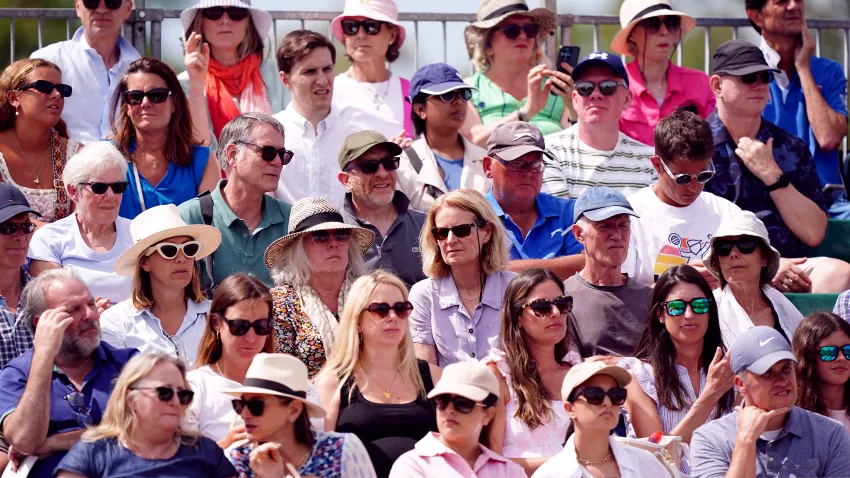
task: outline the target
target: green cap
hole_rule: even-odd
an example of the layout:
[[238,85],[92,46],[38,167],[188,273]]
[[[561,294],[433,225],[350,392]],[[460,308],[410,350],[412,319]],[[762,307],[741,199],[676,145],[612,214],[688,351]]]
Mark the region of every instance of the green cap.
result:
[[402,153],[402,148],[395,143],[388,141],[386,137],[374,130],[363,130],[347,136],[339,152],[339,161],[340,169],[344,171],[347,165],[354,161],[370,149],[376,146],[382,146],[388,149],[392,155],[397,156]]

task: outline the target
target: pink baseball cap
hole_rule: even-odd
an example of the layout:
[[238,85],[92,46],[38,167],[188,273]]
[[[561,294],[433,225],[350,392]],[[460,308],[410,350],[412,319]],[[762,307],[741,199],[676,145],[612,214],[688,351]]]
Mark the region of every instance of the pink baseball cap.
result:
[[341,24],[342,20],[348,17],[355,17],[360,16],[392,24],[398,28],[398,38],[396,41],[397,46],[401,47],[406,37],[406,33],[405,28],[398,22],[398,8],[394,0],[346,0],[342,14],[333,19],[331,23],[332,32],[335,38],[344,44],[344,37]]

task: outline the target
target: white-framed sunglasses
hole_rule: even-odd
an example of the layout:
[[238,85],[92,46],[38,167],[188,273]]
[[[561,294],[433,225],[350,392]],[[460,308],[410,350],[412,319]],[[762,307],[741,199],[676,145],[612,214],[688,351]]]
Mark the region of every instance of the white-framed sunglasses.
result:
[[672,178],[677,185],[681,186],[685,186],[691,183],[692,179],[694,179],[700,184],[705,184],[713,178],[716,173],[716,170],[712,161],[709,162],[709,169],[700,172],[695,175],[687,174],[673,174],[669,169],[663,160],[659,157],[658,159],[666,173]]
[[144,254],[146,258],[151,255],[157,251],[162,258],[169,260],[176,258],[177,254],[182,251],[185,257],[189,259],[194,259],[200,251],[202,244],[198,241],[188,241],[188,242],[180,244],[168,242],[162,242],[148,248]]

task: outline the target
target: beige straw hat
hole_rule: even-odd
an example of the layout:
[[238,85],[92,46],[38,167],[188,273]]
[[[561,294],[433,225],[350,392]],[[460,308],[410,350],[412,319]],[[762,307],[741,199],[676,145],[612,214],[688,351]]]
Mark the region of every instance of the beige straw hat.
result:
[[621,29],[616,35],[612,41],[610,47],[612,51],[622,55],[630,55],[628,48],[627,41],[632,30],[640,21],[647,18],[663,16],[681,16],[681,30],[683,39],[695,26],[696,22],[695,18],[684,13],[674,10],[666,0],[625,0],[621,6],[619,14]]
[[557,23],[556,17],[554,13],[548,9],[542,8],[529,9],[525,0],[481,0],[477,14],[477,21],[472,23],[465,28],[465,32],[472,30],[487,30],[497,25],[511,15],[520,15],[529,17],[537,23],[541,30],[548,33],[556,29]]

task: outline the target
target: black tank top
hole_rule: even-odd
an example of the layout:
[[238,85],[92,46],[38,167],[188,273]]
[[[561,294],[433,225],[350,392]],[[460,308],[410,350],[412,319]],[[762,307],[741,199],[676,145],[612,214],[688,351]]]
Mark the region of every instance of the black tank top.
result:
[[[402,404],[384,404],[371,402],[362,397],[352,378],[341,388],[340,408],[336,431],[355,434],[364,444],[369,454],[378,478],[387,478],[393,464],[400,455],[413,449],[415,443],[424,437],[428,432],[437,430],[435,409],[425,396],[418,396],[413,402]],[[418,359],[418,369],[425,387],[426,395],[433,388],[433,384],[428,363]],[[349,402],[349,391],[353,386],[353,391]]]

